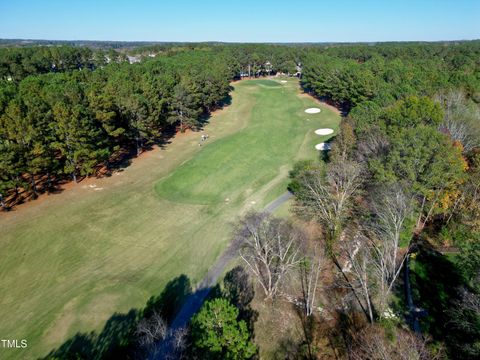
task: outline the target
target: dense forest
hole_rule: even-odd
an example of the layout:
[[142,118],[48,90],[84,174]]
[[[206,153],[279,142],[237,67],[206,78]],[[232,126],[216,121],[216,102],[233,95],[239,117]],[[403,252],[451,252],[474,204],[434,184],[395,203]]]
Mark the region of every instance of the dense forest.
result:
[[[323,285],[348,289],[351,309],[341,313],[352,321],[351,325],[339,331],[343,350],[353,359],[402,358],[433,358],[474,359],[480,356],[479,338],[480,332],[480,244],[479,240],[480,190],[480,166],[479,49],[476,43],[451,46],[403,46],[395,43],[377,47],[341,47],[328,49],[322,54],[309,54],[304,60],[302,83],[304,89],[343,108],[347,114],[341,125],[341,131],[333,141],[327,164],[307,162],[297,164],[292,174],[291,190],[296,194],[296,212],[300,217],[314,221],[321,226],[324,248],[323,261],[332,264],[335,282],[323,281]],[[311,331],[305,339],[309,350],[323,337],[320,332]],[[404,320],[417,334],[413,337],[403,329]],[[361,312],[367,326],[355,318]],[[385,341],[389,337],[396,339],[396,344]]]
[[[316,223],[321,235],[312,241],[297,225],[262,214],[250,214],[239,222],[235,237],[248,270],[266,299],[276,306],[278,298],[286,298],[299,308],[305,335],[302,342],[290,345],[290,358],[409,359],[441,358],[472,359],[480,357],[480,238],[480,41],[443,44],[397,44],[324,46],[236,45],[230,44],[152,45],[134,50],[143,60],[131,65],[122,52],[65,47],[29,47],[0,49],[0,199],[5,210],[16,202],[22,191],[35,198],[39,192],[52,191],[60,179],[76,180],[110,166],[119,152],[132,148],[137,155],[172,132],[202,127],[210,112],[228,102],[231,81],[246,76],[267,76],[279,73],[300,77],[303,90],[342,109],[345,116],[325,160],[300,162],[292,169],[290,189],[295,195],[295,214],[299,221]],[[251,291],[244,270],[236,270],[236,280],[215,295],[194,318],[187,348],[182,348],[183,357],[251,359],[257,352],[252,342]],[[226,339],[216,333],[211,313],[224,317]],[[162,320],[152,316],[139,325],[147,333]],[[332,310],[338,317],[327,323],[317,310],[321,300],[323,311]],[[248,289],[249,301],[243,301],[231,284]],[[401,276],[410,263],[411,275]],[[314,296],[319,288],[325,290],[323,296]],[[451,259],[441,254],[452,250]],[[268,253],[269,259],[257,256]]]

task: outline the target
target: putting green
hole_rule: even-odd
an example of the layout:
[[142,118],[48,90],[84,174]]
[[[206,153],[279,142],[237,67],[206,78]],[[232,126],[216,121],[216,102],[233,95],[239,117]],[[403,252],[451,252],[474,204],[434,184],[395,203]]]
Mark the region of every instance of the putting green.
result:
[[38,201],[0,217],[0,333],[3,338],[28,340],[28,348],[16,350],[0,348],[0,359],[31,359],[43,356],[79,332],[101,331],[108,319],[115,313],[127,313],[131,308],[141,309],[150,296],[159,294],[168,281],[181,274],[186,274],[194,283],[200,280],[228,243],[232,222],[248,209],[261,208],[285,191],[288,172],[295,160],[320,156],[313,146],[319,141],[313,130],[322,127],[338,129],[339,116],[322,106],[322,112],[313,118],[303,111],[317,105],[312,99],[298,96],[298,82],[293,79],[282,85],[270,80],[251,80],[235,83],[232,95],[232,105],[213,116],[205,131],[211,137],[199,147],[200,133],[179,134],[165,149],[157,149],[142,156],[121,172],[109,178],[87,180],[58,195],[45,196]]

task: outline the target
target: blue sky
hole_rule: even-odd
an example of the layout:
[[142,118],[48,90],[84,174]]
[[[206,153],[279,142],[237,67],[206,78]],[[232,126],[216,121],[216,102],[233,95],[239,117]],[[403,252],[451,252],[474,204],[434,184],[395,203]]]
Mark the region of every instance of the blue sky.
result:
[[242,42],[294,42],[436,40],[480,39],[480,0],[332,0],[328,1],[320,0],[264,0],[250,1],[178,0],[174,1],[154,0],[82,0],[78,1],[64,0],[0,0],[0,38],[16,38],[74,40],[217,41]]

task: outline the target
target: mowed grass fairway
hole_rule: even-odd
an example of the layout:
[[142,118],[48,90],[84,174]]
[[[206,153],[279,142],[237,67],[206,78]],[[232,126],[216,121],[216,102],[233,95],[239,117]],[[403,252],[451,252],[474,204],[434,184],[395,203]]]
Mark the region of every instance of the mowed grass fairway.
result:
[[[294,161],[319,156],[313,145],[332,137],[315,135],[314,130],[320,127],[338,128],[339,116],[311,99],[299,96],[297,81],[292,79],[285,84],[272,80],[254,80],[235,83],[231,106],[214,114],[204,131],[211,136],[202,147],[198,146],[200,133],[180,134],[163,149],[156,149],[133,161],[132,165],[108,178],[87,180],[58,195],[44,196],[39,200],[0,217],[0,338],[5,339],[28,339],[28,348],[24,350],[0,349],[0,359],[28,359],[43,356],[78,332],[100,331],[113,313],[125,313],[133,308],[142,309],[150,296],[159,294],[168,280],[185,273],[193,283],[199,281],[228,244],[232,223],[238,216],[252,208],[260,209],[285,191],[288,173]],[[310,107],[323,107],[320,114],[305,114],[304,109]]]

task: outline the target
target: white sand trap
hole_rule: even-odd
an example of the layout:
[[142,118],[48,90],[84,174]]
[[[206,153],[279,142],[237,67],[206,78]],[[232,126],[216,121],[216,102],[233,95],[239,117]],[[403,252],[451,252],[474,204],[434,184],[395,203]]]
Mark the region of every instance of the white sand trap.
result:
[[287,81],[286,80],[282,80],[279,82],[283,83],[287,83]]
[[98,186],[96,184],[92,184],[88,186],[91,188],[95,188]]
[[305,113],[312,114],[320,113],[321,111],[321,109],[317,108],[309,108],[305,110]]
[[104,189],[101,187],[96,187],[98,188],[94,188],[93,190],[98,191],[100,191]]
[[320,135],[329,135],[333,133],[335,131],[332,129],[326,128],[323,128],[315,130],[315,134]]
[[251,201],[252,206],[253,205],[257,203],[255,201]]
[[320,151],[324,151],[329,150],[331,149],[331,145],[328,143],[320,143],[316,145],[315,144],[315,149]]

